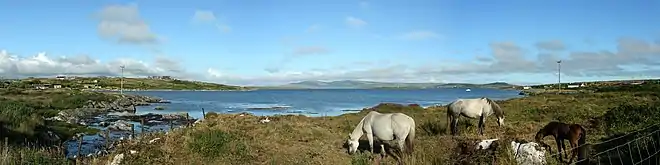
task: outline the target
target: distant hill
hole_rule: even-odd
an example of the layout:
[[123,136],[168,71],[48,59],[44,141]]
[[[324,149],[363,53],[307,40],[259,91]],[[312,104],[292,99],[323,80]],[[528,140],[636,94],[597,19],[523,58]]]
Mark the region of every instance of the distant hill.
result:
[[453,83],[397,83],[381,82],[367,81],[345,80],[340,81],[332,81],[328,82],[320,81],[305,81],[287,84],[278,86],[262,87],[257,87],[263,89],[372,89],[376,88],[395,89],[401,88],[406,89],[413,89],[436,88],[504,88],[508,88],[517,87],[516,85],[512,85],[507,83],[500,82],[484,84]]
[[517,88],[520,86],[516,85],[510,84],[503,82],[497,82],[493,83],[481,84],[459,83],[452,83],[442,84],[435,87],[437,88],[495,88],[500,89]]

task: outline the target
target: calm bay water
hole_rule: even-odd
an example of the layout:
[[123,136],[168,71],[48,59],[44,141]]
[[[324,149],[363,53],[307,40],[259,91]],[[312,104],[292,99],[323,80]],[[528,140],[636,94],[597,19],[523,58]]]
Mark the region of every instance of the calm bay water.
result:
[[[127,93],[160,97],[172,102],[168,104],[154,104],[150,106],[139,107],[137,113],[141,114],[152,113],[189,113],[194,119],[202,116],[201,107],[207,112],[226,113],[235,113],[248,112],[256,115],[299,114],[310,116],[334,116],[352,112],[347,110],[358,110],[385,102],[408,104],[415,103],[425,107],[438,104],[446,104],[458,98],[466,98],[487,97],[498,100],[520,97],[518,90],[476,89],[472,89],[468,92],[461,88],[451,88],[449,89],[412,89],[401,90],[385,89],[326,89],[304,90],[266,90],[244,91],[140,91]],[[166,110],[153,110],[157,106],[164,106]]]

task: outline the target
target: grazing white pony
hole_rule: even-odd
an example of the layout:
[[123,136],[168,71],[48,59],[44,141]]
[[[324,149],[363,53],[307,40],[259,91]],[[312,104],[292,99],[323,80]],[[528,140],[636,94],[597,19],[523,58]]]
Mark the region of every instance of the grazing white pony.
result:
[[[348,151],[350,155],[355,152],[359,145],[359,140],[362,135],[366,134],[370,147],[371,154],[373,152],[373,143],[374,137],[381,142],[386,141],[397,140],[399,149],[409,155],[412,155],[413,149],[413,142],[415,134],[415,121],[410,117],[402,113],[380,113],[375,111],[371,111],[364,117],[362,119],[353,131],[349,135],[347,142],[349,147]],[[381,156],[384,157],[386,152],[383,143],[381,143]],[[401,163],[403,159],[399,158],[399,162]]]
[[452,135],[456,135],[458,131],[458,120],[460,116],[475,119],[479,119],[478,130],[481,135],[483,135],[483,130],[485,126],[486,118],[494,113],[497,118],[497,122],[499,126],[503,126],[505,117],[503,109],[501,109],[499,105],[492,100],[483,96],[482,98],[466,99],[458,99],[454,101],[447,105],[447,122],[450,128]]

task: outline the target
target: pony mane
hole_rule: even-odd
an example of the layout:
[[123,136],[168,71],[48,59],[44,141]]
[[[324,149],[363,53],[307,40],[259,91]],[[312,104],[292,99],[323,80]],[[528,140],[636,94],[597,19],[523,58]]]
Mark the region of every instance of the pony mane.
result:
[[484,98],[489,104],[497,117],[501,117],[504,116],[504,112],[500,106],[494,101],[488,98],[485,98],[484,96]]
[[[354,129],[349,135],[349,138],[352,139],[357,138],[352,136],[362,136],[363,132],[362,131],[364,123],[364,121],[369,115],[370,114],[376,111],[370,111],[366,116],[362,118],[358,124]],[[357,137],[358,140],[361,137]],[[355,135],[356,134],[358,135]]]

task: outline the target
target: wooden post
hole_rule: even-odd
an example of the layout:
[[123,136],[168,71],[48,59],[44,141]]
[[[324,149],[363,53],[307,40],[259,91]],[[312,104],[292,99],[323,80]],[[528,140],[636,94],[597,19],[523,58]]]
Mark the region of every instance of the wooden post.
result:
[[135,131],[134,124],[130,124],[131,128],[131,138],[135,138]]
[[189,113],[186,113],[186,117],[185,124],[186,122],[186,127],[189,127],[190,122],[189,121]]
[[174,130],[173,129],[173,124],[171,119],[169,120],[168,120],[170,127],[170,131]]
[[140,131],[141,135],[144,135],[144,119],[141,119],[141,129],[140,127],[141,133]]
[[79,136],[79,140],[76,156],[77,154],[76,159],[76,160],[80,159],[81,151],[82,150],[83,136]]
[[110,146],[110,135],[109,130],[106,129],[104,132],[105,138],[105,149],[108,150]]
[[4,154],[8,155],[9,153],[8,154],[9,148],[8,141],[8,137],[5,137],[4,140],[4,152],[3,150]]
[[202,109],[203,119],[205,119],[205,109],[204,108],[200,108]]
[[[582,146],[577,148],[578,152],[577,156],[577,160],[575,161],[583,161],[581,162],[580,162],[576,165],[589,165],[590,163],[590,159],[591,157],[589,153],[592,145],[590,144],[585,144]],[[598,159],[597,161],[599,161]]]

